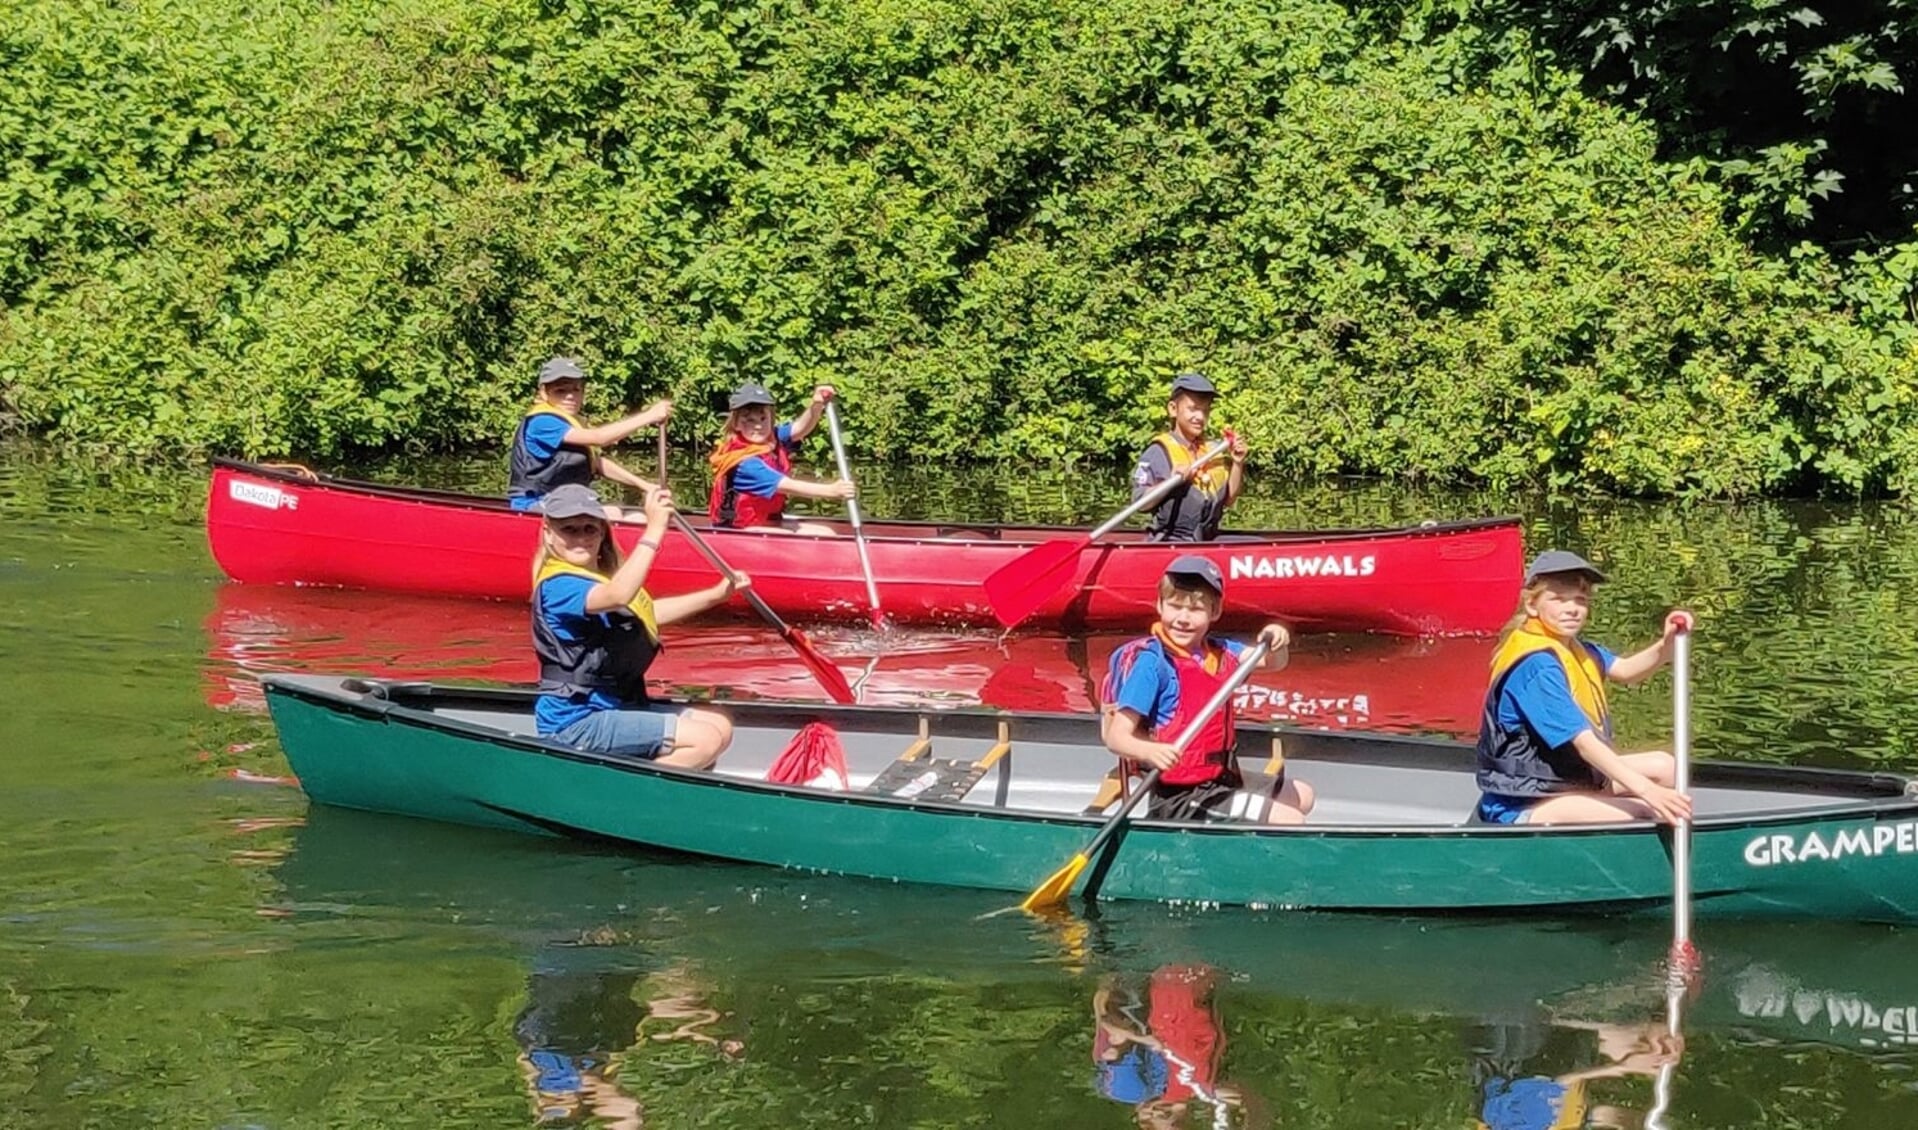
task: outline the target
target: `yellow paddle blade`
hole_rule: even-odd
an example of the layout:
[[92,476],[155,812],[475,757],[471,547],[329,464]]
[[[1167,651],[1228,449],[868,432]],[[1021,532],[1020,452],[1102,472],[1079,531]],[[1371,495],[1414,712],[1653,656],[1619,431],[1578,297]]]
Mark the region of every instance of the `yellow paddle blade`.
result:
[[1089,863],[1089,856],[1083,852],[1076,855],[1063,867],[1049,877],[1020,904],[1023,910],[1034,911],[1057,906],[1065,902],[1076,880]]

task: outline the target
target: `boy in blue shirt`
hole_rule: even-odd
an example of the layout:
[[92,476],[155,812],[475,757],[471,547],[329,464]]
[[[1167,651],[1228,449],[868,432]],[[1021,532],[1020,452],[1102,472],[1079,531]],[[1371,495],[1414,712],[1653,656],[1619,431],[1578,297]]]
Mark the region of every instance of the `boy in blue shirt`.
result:
[[[1233,707],[1230,702],[1213,715],[1181,752],[1170,743],[1233,676],[1245,648],[1236,642],[1212,640],[1207,633],[1222,611],[1223,579],[1216,563],[1195,554],[1174,559],[1161,579],[1157,607],[1159,618],[1148,636],[1124,645],[1114,653],[1102,692],[1102,738],[1108,748],[1135,768],[1163,770],[1148,802],[1148,814],[1156,819],[1214,821],[1242,820],[1276,824],[1301,824],[1314,805],[1314,792],[1304,782],[1286,781],[1283,772],[1268,784],[1250,788],[1236,764]],[[1258,635],[1269,646],[1262,667],[1280,669],[1288,662],[1289,632],[1280,624],[1270,623]]]

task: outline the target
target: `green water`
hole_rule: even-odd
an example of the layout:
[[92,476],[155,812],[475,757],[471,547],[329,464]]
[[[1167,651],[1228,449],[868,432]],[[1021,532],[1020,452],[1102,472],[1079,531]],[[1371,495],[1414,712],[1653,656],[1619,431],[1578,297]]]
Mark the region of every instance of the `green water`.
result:
[[[655,859],[308,807],[295,788],[247,780],[286,772],[264,715],[218,691],[245,673],[208,631],[222,583],[203,548],[198,481],[160,472],[92,472],[19,448],[0,454],[0,1094],[0,1125],[29,1127],[612,1126],[1085,1126],[1472,1127],[1488,1087],[1517,1079],[1508,1108],[1567,1089],[1605,1124],[1640,1125],[1672,1046],[1665,1038],[1659,923],[1411,922],[1112,907],[1096,920],[1057,925],[998,915],[994,897]],[[1358,524],[1503,511],[1527,515],[1529,542],[1589,550],[1614,569],[1591,634],[1621,645],[1643,641],[1672,602],[1700,609],[1696,714],[1700,749],[1718,756],[1915,770],[1905,686],[1918,670],[1918,523],[1904,506],[1781,504],[1697,508],[1467,496],[1353,484],[1287,488],[1259,484],[1243,509],[1251,525]],[[1918,949],[1909,930],[1809,924],[1760,927],[1702,922],[1707,965],[1671,1076],[1670,1127],[1909,1127],[1918,1115]],[[967,476],[925,469],[866,487],[871,513],[970,518],[1092,518],[1119,495],[1111,474]],[[496,486],[490,461],[384,464],[372,474],[439,485]],[[1621,701],[1621,729],[1655,745],[1669,732],[1664,681]],[[1098,1025],[1121,1060],[1104,1089],[1125,1096],[1127,1070],[1162,1095],[1138,1107],[1100,1093],[1094,1059]],[[1197,1062],[1183,1088],[1172,1060],[1137,1051],[1117,1042],[1128,1033]]]

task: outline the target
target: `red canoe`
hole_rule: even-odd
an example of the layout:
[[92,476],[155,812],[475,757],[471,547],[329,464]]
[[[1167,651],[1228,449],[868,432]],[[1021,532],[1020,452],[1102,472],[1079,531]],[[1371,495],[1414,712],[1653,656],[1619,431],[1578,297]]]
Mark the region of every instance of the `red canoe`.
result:
[[[1180,553],[1201,552],[1216,561],[1228,579],[1227,627],[1244,627],[1276,617],[1309,632],[1375,631],[1406,635],[1477,634],[1498,630],[1512,610],[1521,578],[1521,537],[1517,519],[1505,518],[1391,529],[1243,534],[1200,546],[1148,543],[1136,532],[1117,533],[1081,554],[1074,579],[1037,610],[1031,622],[1073,629],[1133,629],[1152,620],[1157,583],[1166,565]],[[504,501],[442,491],[387,486],[222,460],[216,461],[206,520],[212,553],[228,576],[245,583],[322,585],[438,595],[526,600],[539,519],[510,509]],[[895,623],[993,627],[995,620],[981,581],[1039,543],[1075,532],[1062,529],[868,521],[864,526],[883,607]],[[868,610],[860,566],[849,527],[846,536],[805,537],[772,531],[712,530],[707,539],[729,563],[751,575],[756,592],[777,611],[801,619],[864,619]],[[684,538],[667,537],[646,586],[657,595],[675,594],[709,585],[716,574]],[[621,523],[617,536],[630,548],[641,528]]]
[[[525,606],[400,597],[363,591],[222,585],[204,624],[209,638],[204,691],[212,706],[264,710],[258,678],[266,673],[355,671],[390,680],[475,680],[524,684],[536,679]],[[1255,674],[1236,700],[1244,718],[1322,728],[1473,734],[1479,721],[1493,641],[1483,638],[1392,639],[1376,635],[1318,635],[1300,640],[1286,669]],[[857,687],[863,704],[903,706],[987,706],[1011,711],[1090,712],[1112,653],[1130,634],[993,636],[896,630],[882,637],[851,625],[821,630],[813,640]],[[761,626],[719,625],[672,627],[650,680],[660,693],[818,701],[820,687],[778,634]]]

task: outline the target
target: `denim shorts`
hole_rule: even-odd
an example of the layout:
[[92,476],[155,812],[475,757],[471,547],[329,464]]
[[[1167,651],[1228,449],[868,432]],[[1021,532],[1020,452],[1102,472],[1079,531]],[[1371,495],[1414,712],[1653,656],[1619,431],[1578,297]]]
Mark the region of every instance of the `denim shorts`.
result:
[[551,740],[585,751],[629,756],[649,760],[658,757],[671,743],[676,733],[678,708],[649,707],[598,710],[551,735]]
[[1475,816],[1482,822],[1492,824],[1516,824],[1525,823],[1530,809],[1546,798],[1542,796],[1536,797],[1516,797],[1485,793],[1481,795]]

